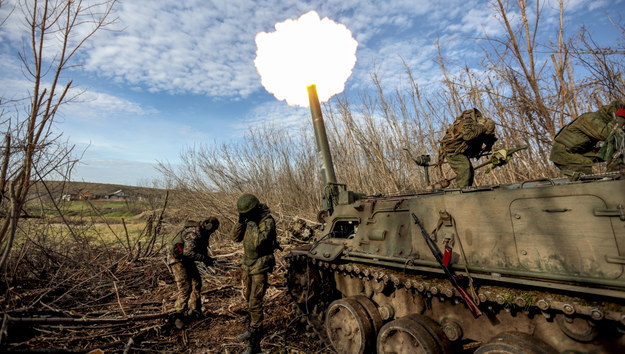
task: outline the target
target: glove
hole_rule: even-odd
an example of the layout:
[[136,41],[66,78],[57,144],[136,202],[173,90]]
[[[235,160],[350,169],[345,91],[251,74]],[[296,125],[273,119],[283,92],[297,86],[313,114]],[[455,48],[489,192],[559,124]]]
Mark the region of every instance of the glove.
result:
[[210,257],[207,257],[204,261],[203,263],[207,266],[213,266],[215,261],[214,258]]
[[242,224],[246,223],[246,221],[247,219],[245,214],[239,214],[238,223]]
[[507,154],[507,150],[505,149],[502,149],[495,151],[491,157],[490,161],[491,165],[487,170],[487,172],[489,172],[495,168],[507,164],[512,156]]

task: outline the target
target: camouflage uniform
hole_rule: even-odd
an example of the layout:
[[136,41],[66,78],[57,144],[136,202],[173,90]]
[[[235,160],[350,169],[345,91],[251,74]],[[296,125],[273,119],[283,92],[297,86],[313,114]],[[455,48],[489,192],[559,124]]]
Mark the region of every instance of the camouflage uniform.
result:
[[561,170],[567,174],[574,172],[580,172],[586,174],[591,174],[593,164],[604,161],[608,161],[608,170],[613,170],[623,165],[623,160],[616,158],[614,154],[601,154],[596,146],[599,141],[607,141],[602,150],[613,150],[618,136],[623,136],[622,124],[625,118],[613,115],[625,104],[620,101],[615,101],[610,104],[602,107],[596,112],[584,113],[562,128],[555,137],[550,157],[551,161]]
[[441,141],[441,156],[445,157],[451,168],[456,174],[456,182],[458,187],[462,188],[473,185],[474,170],[469,158],[478,158],[482,152],[490,151],[494,143],[497,139],[494,134],[494,123],[491,119],[483,118],[480,111],[474,108],[463,112],[447,130],[445,135]]
[[273,270],[275,263],[274,250],[278,247],[275,221],[266,205],[258,203],[250,212],[240,214],[239,220],[235,225],[231,233],[232,239],[236,242],[243,242],[244,254],[242,263],[245,279],[245,298],[248,303],[249,325],[249,331],[240,336],[240,340],[249,340],[248,352],[254,352],[259,350],[260,341],[262,333],[263,313],[263,300],[268,284],[268,274]]
[[[192,221],[188,221],[185,226],[173,239],[168,256],[168,262],[172,269],[178,290],[178,296],[175,306],[175,310],[181,313],[190,312],[188,313],[201,312],[201,291],[202,285],[201,276],[195,262],[202,262],[209,265],[213,262],[212,258],[208,256],[208,248],[210,235],[218,228],[218,222],[216,218],[211,218],[200,224]],[[209,224],[215,225],[208,229],[202,225]]]

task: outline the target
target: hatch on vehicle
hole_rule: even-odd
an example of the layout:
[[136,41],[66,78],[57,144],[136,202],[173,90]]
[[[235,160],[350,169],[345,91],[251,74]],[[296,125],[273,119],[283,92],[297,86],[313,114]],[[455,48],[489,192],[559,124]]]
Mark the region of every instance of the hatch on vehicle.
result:
[[595,216],[594,210],[606,208],[605,202],[596,195],[577,195],[573,196],[563,196],[517,199],[510,203],[510,215],[520,264],[530,271],[585,277],[616,279],[622,274],[622,264],[607,263],[606,258],[619,256],[615,234],[611,218]]

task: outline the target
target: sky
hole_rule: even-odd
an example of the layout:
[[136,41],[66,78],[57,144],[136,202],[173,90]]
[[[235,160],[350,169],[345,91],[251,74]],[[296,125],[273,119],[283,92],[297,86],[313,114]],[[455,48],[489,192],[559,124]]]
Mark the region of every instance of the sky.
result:
[[[154,166],[159,162],[179,163],[181,152],[194,146],[235,142],[241,139],[247,131],[265,123],[298,124],[311,118],[308,108],[292,107],[278,100],[264,89],[254,64],[257,32],[275,32],[275,23],[297,18],[311,10],[346,26],[358,43],[355,66],[345,86],[347,95],[372,89],[370,74],[376,70],[390,89],[399,85],[404,72],[403,61],[409,66],[418,82],[424,84],[439,81],[436,42],[440,42],[445,54],[454,57],[459,65],[472,65],[480,60],[475,38],[488,36],[495,38],[502,35],[502,28],[488,0],[387,0],[383,2],[369,0],[205,0],[119,0],[114,9],[116,23],[98,32],[81,49],[62,79],[73,80],[74,92],[84,92],[59,112],[54,126],[82,157],[72,176],[72,180],[131,185],[147,185],[161,176]],[[33,89],[21,70],[18,52],[23,49],[26,32],[21,11],[13,8],[16,0],[0,0],[0,99],[5,102],[26,96]],[[588,27],[595,38],[608,42],[619,35],[608,18],[622,22],[625,14],[625,0],[567,0],[566,22],[569,35],[573,35],[582,25]],[[550,27],[558,24],[557,1],[543,1],[543,15],[547,20],[544,33],[554,34]]]

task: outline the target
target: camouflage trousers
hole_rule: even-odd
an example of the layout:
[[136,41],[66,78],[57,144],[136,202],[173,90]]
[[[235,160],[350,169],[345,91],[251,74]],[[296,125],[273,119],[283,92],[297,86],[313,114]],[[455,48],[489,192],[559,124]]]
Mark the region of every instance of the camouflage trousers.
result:
[[602,161],[596,157],[596,153],[590,152],[584,154],[574,153],[570,152],[566,147],[566,146],[557,142],[554,142],[549,159],[562,171],[567,171],[580,172],[586,174],[592,174],[592,170],[593,164]]
[[257,332],[262,330],[262,325],[264,316],[263,313],[263,299],[268,286],[268,273],[253,274],[252,275],[245,272],[245,298],[248,304],[249,322],[249,326],[252,332],[257,331]]
[[473,185],[474,177],[474,169],[469,159],[466,155],[462,154],[447,154],[446,157],[447,161],[452,169],[456,175],[455,181],[458,187],[462,188]]
[[194,311],[201,311],[201,293],[202,283],[200,274],[198,269],[194,262],[175,262],[171,266],[178,290],[178,296],[175,305],[175,310],[179,312]]

